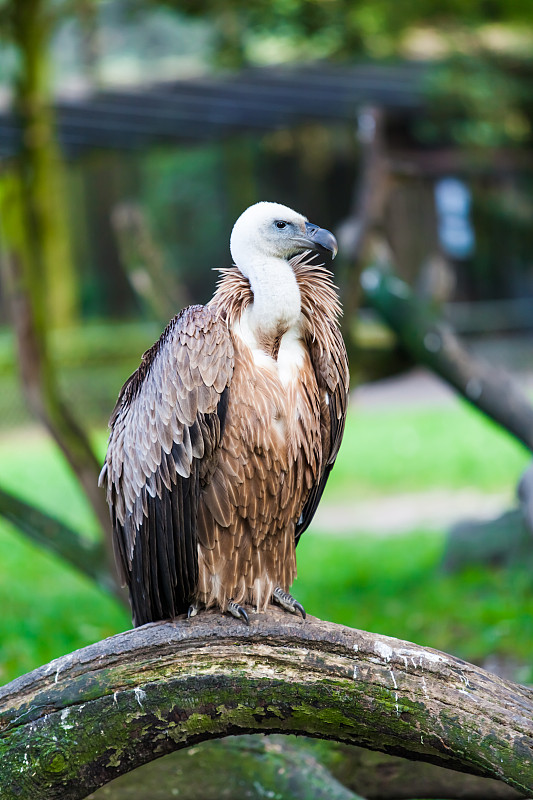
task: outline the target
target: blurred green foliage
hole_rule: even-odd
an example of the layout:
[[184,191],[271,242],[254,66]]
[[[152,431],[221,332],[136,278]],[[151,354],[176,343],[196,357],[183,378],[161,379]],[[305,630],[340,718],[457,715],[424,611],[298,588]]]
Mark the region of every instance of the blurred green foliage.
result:
[[[500,24],[517,27],[533,23],[533,8],[527,0],[495,0],[489,3],[479,0],[466,3],[455,0],[423,0],[415,3],[410,0],[337,0],[259,0],[253,4],[242,0],[227,0],[221,3],[216,0],[148,0],[152,7],[166,5],[188,15],[210,19],[219,34],[218,61],[235,67],[239,58],[257,63],[257,49],[271,60],[301,60],[307,58],[355,58],[366,56],[381,58],[396,55],[401,48],[407,31],[419,27],[433,27],[451,41],[460,32],[467,33],[489,24]],[[145,10],[147,3],[141,0],[136,7]]]
[[459,400],[438,408],[410,406],[406,408],[356,409],[350,415],[341,449],[327,490],[333,500],[343,496],[364,497],[395,493],[427,490],[437,487],[452,489],[467,487],[489,492],[507,487],[512,492],[521,473],[530,461],[530,454],[497,425],[484,417],[464,401]]
[[[0,521],[0,604],[2,611],[0,618],[0,683],[4,683],[58,656],[131,627],[130,614],[108,595],[99,590],[94,583],[72,569],[64,562],[32,544],[5,522]],[[66,516],[76,516],[67,511]]]

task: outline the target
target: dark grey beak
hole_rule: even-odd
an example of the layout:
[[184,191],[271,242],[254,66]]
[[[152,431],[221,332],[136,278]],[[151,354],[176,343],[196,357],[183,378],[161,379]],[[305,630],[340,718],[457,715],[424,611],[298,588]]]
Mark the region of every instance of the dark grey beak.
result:
[[326,229],[321,228],[311,223],[305,222],[306,236],[296,237],[293,240],[306,249],[314,250],[320,252],[329,252],[333,260],[338,252],[337,240],[334,235]]

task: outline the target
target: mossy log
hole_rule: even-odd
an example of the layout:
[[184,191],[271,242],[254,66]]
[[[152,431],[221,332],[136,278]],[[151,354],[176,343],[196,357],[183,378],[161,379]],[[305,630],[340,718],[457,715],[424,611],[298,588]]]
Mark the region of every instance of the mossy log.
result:
[[310,618],[302,621],[273,608],[265,615],[252,614],[250,627],[211,611],[190,620],[151,624],[113,637],[56,660],[0,689],[0,770],[4,800],[31,798],[72,800],[82,798],[101,785],[157,757],[202,741],[239,733],[294,733],[344,742],[499,780],[525,793],[533,791],[533,690],[503,680],[450,655],[384,636],[364,632]]

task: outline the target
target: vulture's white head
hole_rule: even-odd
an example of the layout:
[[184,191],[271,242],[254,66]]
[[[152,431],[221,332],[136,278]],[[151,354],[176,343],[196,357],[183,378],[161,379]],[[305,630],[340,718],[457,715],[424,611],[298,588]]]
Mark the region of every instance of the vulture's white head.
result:
[[332,233],[308,222],[304,216],[283,205],[270,202],[260,202],[248,208],[235,223],[230,240],[230,250],[236,266],[248,279],[255,299],[247,314],[250,327],[256,334],[267,335],[280,330],[287,330],[298,323],[301,311],[301,297],[294,272],[289,262],[292,257],[307,250],[328,251],[333,258],[337,251],[337,243]]
[[335,237],[328,231],[308,222],[307,218],[284,205],[270,202],[260,202],[251,206],[243,212],[234,225],[230,241],[230,250],[236,266],[248,277],[249,266],[258,260],[273,258],[288,260],[295,255],[306,250],[328,251],[334,259],[337,252],[337,243]]

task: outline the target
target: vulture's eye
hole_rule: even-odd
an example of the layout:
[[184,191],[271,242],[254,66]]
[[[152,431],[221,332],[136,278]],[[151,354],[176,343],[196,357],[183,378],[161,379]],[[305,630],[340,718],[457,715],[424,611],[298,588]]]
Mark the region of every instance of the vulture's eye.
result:
[[284,229],[286,226],[287,228],[288,223],[284,221],[276,221],[276,227],[279,229]]

